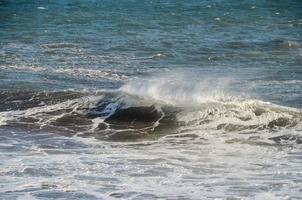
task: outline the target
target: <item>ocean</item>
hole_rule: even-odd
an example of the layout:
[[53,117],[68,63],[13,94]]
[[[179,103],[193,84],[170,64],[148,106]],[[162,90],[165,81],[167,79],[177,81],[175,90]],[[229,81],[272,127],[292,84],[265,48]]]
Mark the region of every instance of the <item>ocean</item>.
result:
[[253,0],[236,1],[206,0],[58,0],[38,1],[24,0],[0,0],[0,199],[30,200],[35,199],[134,199],[193,199],[301,199],[302,191],[302,2],[298,0],[287,1]]

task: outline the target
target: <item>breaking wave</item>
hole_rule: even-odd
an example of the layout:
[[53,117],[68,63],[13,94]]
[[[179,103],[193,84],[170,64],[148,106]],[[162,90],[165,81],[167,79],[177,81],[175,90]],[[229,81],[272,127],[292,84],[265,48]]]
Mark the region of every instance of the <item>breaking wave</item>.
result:
[[206,80],[199,82],[193,80],[186,82],[179,77],[173,79],[157,77],[156,79],[140,80],[132,80],[119,89],[110,91],[99,91],[94,93],[74,92],[73,91],[32,93],[28,92],[2,92],[0,98],[1,103],[0,124],[5,127],[12,128],[30,129],[32,131],[47,131],[71,136],[76,135],[84,137],[93,137],[105,140],[116,140],[120,141],[137,140],[158,138],[166,136],[192,134],[213,137],[228,135],[239,135],[244,137],[270,141],[279,143],[284,140],[291,141],[295,138],[295,142],[299,144],[302,120],[302,112],[298,109],[275,105],[267,102],[230,96],[226,95],[229,79],[225,79],[214,82],[210,82]]

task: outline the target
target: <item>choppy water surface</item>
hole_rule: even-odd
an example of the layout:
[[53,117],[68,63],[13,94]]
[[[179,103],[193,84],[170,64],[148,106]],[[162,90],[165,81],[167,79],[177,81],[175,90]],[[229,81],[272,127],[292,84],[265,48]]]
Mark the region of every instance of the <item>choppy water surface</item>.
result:
[[298,1],[226,1],[92,1],[18,1],[2,0],[0,6],[0,199],[301,199],[302,193],[302,36],[302,3]]

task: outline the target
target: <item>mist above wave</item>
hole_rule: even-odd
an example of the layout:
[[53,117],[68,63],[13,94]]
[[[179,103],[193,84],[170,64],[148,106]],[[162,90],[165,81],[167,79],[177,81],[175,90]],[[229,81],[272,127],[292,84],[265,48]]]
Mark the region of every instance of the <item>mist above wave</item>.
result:
[[229,91],[229,86],[232,80],[230,77],[222,78],[213,78],[199,77],[191,73],[183,72],[174,73],[158,75],[154,75],[152,78],[142,79],[134,79],[130,81],[121,87],[120,91],[124,92],[130,95],[133,95],[148,101],[155,101],[159,103],[176,106],[185,107],[194,107],[206,102],[212,102],[232,100],[238,99],[238,97],[227,95]]

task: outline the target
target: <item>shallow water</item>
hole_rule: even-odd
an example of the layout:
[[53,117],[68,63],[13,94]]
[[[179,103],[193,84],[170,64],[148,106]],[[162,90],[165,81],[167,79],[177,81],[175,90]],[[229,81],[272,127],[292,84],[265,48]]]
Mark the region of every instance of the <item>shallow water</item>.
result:
[[0,199],[216,199],[301,199],[302,189],[301,153],[302,135],[302,4],[298,1],[227,1],[106,1],[18,1],[0,0]]

